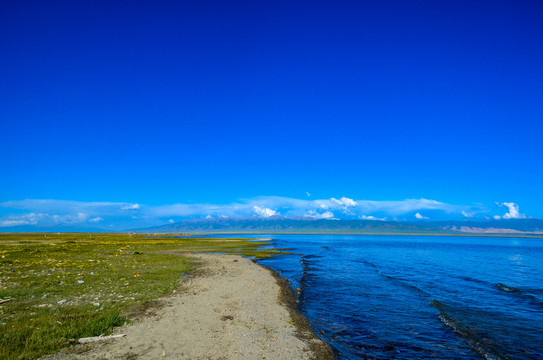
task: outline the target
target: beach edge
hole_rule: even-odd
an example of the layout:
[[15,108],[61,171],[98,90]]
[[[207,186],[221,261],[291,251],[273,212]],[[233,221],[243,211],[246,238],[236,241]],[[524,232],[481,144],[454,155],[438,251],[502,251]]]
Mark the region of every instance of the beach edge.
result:
[[276,271],[269,267],[258,262],[254,262],[258,265],[269,271],[275,280],[280,290],[278,300],[280,305],[287,309],[293,321],[294,325],[297,330],[296,334],[298,338],[309,345],[311,351],[317,360],[332,360],[336,358],[335,354],[331,345],[317,336],[308,319],[302,314],[298,305],[297,300],[293,291],[290,287],[288,280],[280,276]]

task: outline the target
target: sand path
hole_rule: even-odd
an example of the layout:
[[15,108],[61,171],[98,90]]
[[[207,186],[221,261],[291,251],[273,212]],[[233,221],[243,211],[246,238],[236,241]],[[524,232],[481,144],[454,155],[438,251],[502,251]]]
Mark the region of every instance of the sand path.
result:
[[46,358],[51,359],[247,359],[334,359],[329,346],[314,335],[306,321],[295,309],[291,292],[285,286],[284,282],[267,269],[239,256],[198,254],[190,256],[197,262],[197,272],[182,281],[183,290],[162,300],[165,304],[128,325],[118,329],[115,333],[124,333],[126,337],[106,342],[80,345]]

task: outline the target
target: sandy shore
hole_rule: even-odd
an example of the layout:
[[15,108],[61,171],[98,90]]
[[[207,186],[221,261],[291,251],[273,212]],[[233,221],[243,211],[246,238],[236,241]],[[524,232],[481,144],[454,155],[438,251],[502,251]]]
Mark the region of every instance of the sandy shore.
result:
[[105,342],[79,345],[46,358],[51,359],[242,359],[334,359],[329,346],[314,335],[306,320],[296,310],[293,295],[283,279],[278,278],[272,271],[237,255],[191,255],[198,265],[195,273],[182,280],[182,290],[160,301],[161,305],[149,309],[130,324],[116,330],[116,334],[126,334],[126,337]]

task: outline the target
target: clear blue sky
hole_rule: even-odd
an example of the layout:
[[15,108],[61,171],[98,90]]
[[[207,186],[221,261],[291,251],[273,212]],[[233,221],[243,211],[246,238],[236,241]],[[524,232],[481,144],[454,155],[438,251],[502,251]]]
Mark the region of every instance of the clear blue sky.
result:
[[225,204],[261,196],[274,196],[325,199],[333,197],[383,201],[426,198],[450,204],[493,206],[495,202],[515,202],[527,216],[543,217],[543,2],[537,1],[375,1],[229,1],[85,2],[63,1],[3,1],[0,9],[0,202],[40,199],[149,204]]

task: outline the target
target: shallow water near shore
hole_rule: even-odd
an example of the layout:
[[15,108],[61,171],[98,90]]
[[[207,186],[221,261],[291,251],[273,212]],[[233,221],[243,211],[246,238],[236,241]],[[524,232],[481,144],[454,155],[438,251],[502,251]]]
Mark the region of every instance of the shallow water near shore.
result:
[[333,346],[339,359],[373,358],[378,359],[543,359],[543,239],[433,236],[352,236],[330,235],[270,235],[275,247],[286,247],[301,255],[283,255],[259,261],[289,280],[297,294],[301,311],[309,320],[316,333]]

